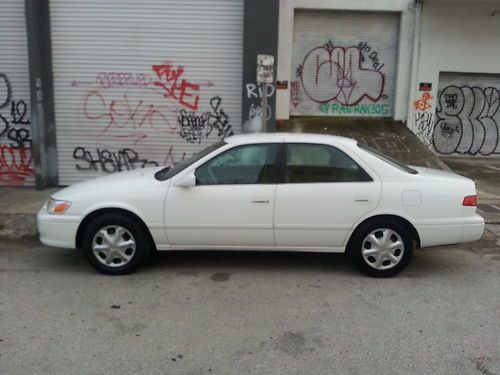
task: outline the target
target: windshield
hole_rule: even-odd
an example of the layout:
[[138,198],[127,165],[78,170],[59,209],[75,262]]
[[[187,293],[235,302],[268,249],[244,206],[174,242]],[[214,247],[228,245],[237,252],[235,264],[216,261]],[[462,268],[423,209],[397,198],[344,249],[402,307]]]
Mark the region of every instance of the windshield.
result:
[[387,163],[407,173],[414,174],[418,174],[418,172],[414,169],[403,163],[381,152],[363,144],[357,143],[358,147],[366,151]]
[[155,178],[160,181],[164,181],[169,179],[177,174],[193,163],[197,161],[210,153],[215,150],[226,144],[224,141],[220,141],[211,145],[199,152],[193,155],[189,158],[183,160],[176,164],[172,166],[168,166],[155,173]]

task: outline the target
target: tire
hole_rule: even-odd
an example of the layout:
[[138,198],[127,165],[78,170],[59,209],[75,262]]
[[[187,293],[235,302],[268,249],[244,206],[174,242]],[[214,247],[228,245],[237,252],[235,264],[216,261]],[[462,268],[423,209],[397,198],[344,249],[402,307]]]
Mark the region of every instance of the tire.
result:
[[83,240],[83,251],[86,258],[92,267],[103,274],[114,275],[128,274],[136,270],[144,261],[149,255],[151,246],[147,234],[141,225],[135,220],[122,214],[114,213],[107,213],[98,217],[89,223],[84,233]]
[[411,259],[414,245],[413,240],[408,231],[405,227],[394,221],[386,219],[378,219],[366,223],[357,228],[353,234],[349,243],[347,251],[354,264],[360,271],[369,276],[376,277],[390,277],[399,273],[407,266]]

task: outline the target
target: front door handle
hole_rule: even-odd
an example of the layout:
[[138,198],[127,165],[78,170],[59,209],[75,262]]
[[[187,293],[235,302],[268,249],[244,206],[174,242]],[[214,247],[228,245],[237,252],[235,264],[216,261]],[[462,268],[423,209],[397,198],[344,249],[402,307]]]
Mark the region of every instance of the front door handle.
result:
[[261,205],[266,205],[270,203],[270,201],[264,198],[252,198],[251,200],[252,204]]
[[354,202],[359,203],[369,203],[371,202],[371,198],[366,196],[358,196],[354,197]]

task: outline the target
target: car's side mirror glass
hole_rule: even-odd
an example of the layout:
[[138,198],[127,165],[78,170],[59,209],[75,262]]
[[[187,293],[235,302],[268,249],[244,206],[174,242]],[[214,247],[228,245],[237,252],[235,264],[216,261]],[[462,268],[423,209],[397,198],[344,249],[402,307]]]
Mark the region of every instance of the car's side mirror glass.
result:
[[192,187],[196,186],[196,179],[194,171],[191,171],[178,180],[175,185],[179,187],[186,187],[184,188]]

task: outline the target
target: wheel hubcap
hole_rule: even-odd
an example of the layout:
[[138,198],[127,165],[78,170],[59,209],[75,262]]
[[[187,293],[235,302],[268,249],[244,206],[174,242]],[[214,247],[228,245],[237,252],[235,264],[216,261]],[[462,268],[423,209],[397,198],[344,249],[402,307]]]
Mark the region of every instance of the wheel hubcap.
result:
[[362,243],[362,255],[366,263],[373,268],[380,270],[386,270],[395,267],[400,262],[403,257],[404,251],[404,243],[400,235],[396,232],[387,228],[381,228],[373,231],[365,237]]
[[95,258],[101,263],[109,267],[114,268],[121,267],[129,263],[132,259],[136,250],[136,243],[134,237],[126,228],[116,225],[111,225],[98,230],[93,239],[92,247]]

